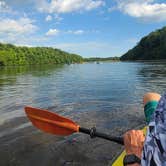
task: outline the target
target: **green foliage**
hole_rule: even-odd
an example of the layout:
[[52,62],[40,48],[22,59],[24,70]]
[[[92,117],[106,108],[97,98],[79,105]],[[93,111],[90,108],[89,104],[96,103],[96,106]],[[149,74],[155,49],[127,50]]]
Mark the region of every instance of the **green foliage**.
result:
[[122,60],[153,60],[166,59],[166,27],[165,27],[161,29],[151,33],[147,36],[142,38],[140,42],[132,49],[130,50],[119,59]]
[[84,61],[89,62],[102,61],[119,61],[119,57],[111,57],[103,58],[95,57],[93,58],[84,58]]
[[4,66],[11,65],[15,66],[16,65],[29,65],[48,64],[64,64],[79,63],[83,62],[83,58],[81,56],[73,54],[70,54],[61,50],[48,47],[17,47],[11,44],[4,44],[0,43],[0,66]]

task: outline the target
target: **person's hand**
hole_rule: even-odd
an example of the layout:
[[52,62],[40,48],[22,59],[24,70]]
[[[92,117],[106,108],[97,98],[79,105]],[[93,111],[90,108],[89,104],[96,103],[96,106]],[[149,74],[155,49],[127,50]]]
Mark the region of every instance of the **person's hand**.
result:
[[124,142],[126,153],[127,155],[131,154],[135,154],[137,156],[141,159],[141,157],[143,146],[145,139],[145,137],[142,130],[131,130],[127,132],[124,135]]

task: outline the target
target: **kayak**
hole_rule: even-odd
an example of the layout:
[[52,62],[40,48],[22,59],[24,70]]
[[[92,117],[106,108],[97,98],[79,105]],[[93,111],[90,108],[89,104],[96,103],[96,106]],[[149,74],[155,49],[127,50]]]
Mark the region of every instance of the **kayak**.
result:
[[[124,150],[115,160],[112,165],[113,166],[123,166],[123,159],[126,154],[126,152]],[[111,165],[110,164],[110,166],[111,166]]]
[[[123,166],[123,161],[124,157],[126,154],[125,150],[123,150],[118,157],[114,160],[112,164],[108,166]],[[146,134],[147,127],[145,127],[141,130],[143,130],[144,134]]]

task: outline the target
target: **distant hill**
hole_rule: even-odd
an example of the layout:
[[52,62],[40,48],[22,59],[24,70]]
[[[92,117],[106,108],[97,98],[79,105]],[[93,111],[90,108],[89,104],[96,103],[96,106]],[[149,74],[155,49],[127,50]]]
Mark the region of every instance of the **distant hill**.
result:
[[95,62],[100,61],[119,61],[119,57],[110,57],[104,58],[96,57],[92,57],[90,58],[84,58],[84,61],[89,62],[94,62],[97,61]]
[[122,56],[121,56],[120,60],[155,60],[166,59],[166,27],[163,28],[158,30],[157,30],[142,38],[138,44],[132,49],[130,50]]
[[75,54],[71,54],[55,48],[47,47],[27,47],[15,46],[11,44],[6,44],[0,43],[0,66],[6,66],[13,65],[11,66],[18,65],[29,65],[48,64],[63,64],[68,63],[66,64],[75,63],[79,63],[83,62],[83,58],[80,56]]

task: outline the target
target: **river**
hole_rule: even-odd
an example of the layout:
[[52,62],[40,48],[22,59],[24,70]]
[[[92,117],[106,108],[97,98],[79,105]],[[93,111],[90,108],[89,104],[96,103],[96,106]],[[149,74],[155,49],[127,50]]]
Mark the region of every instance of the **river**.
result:
[[0,166],[34,166],[38,165],[43,166],[57,166],[61,165],[68,166],[86,165],[105,166],[119,153],[122,148],[121,146],[111,142],[97,138],[91,139],[86,135],[79,133],[66,137],[62,137],[46,134],[33,127],[25,116],[24,107],[28,105],[35,107],[47,109],[72,119],[84,127],[91,127],[95,126],[100,131],[117,136],[122,135],[126,130],[139,127],[145,124],[142,101],[142,97],[146,92],[153,91],[163,94],[166,87],[166,62],[112,62],[98,64],[92,63],[49,66],[26,66],[0,68]]

